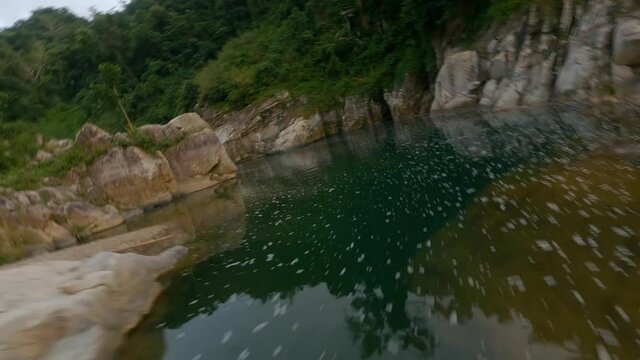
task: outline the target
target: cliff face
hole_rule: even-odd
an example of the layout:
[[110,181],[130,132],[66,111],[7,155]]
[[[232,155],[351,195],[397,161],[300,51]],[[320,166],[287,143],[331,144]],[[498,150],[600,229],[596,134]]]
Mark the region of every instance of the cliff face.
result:
[[397,121],[431,113],[437,115],[456,109],[471,107],[502,111],[524,106],[539,106],[551,101],[576,100],[594,103],[624,101],[640,106],[640,0],[564,0],[556,12],[534,5],[513,14],[507,21],[497,22],[480,32],[472,44],[461,46],[459,24],[453,22],[443,28],[447,30],[432,40],[439,68],[433,81],[408,73],[397,85],[383,91],[384,95],[378,101],[365,97],[347,97],[342,105],[326,113],[305,114],[302,110],[306,100],[293,98],[286,92],[237,112],[225,113],[206,110],[204,118],[212,124],[234,161],[241,161],[307,144],[325,137],[386,121]]
[[572,0],[564,0],[561,12],[555,15],[544,12],[537,6],[532,6],[528,13],[514,14],[506,24],[495,24],[480,36],[470,49],[463,50],[446,40],[446,35],[442,41],[445,45],[440,57],[444,59],[434,86],[435,98],[430,111],[435,114],[444,111],[467,106],[480,106],[497,110],[506,110],[521,106],[531,106],[544,104],[550,100],[584,100],[592,102],[619,99],[640,105],[640,98],[636,95],[640,79],[638,71],[640,63],[640,6],[637,1],[594,0],[578,3]]

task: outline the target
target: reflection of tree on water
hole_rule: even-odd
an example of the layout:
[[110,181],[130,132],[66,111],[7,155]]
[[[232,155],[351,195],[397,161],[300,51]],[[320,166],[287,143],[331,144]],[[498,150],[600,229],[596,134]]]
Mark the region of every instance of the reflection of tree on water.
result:
[[[246,164],[253,170],[243,178],[243,192],[246,197],[246,217],[237,247],[199,263],[176,278],[147,322],[133,337],[146,333],[163,343],[162,328],[178,329],[198,315],[212,315],[231,299],[245,294],[265,304],[275,297],[291,302],[305,289],[325,284],[333,297],[349,299],[351,308],[344,316],[355,343],[359,345],[363,358],[412,349],[427,357],[435,352],[438,345],[433,324],[441,320],[464,324],[473,320],[479,310],[503,323],[515,319],[514,308],[532,322],[536,338],[561,344],[571,337],[554,334],[573,334],[571,316],[581,312],[573,294],[559,296],[544,283],[543,275],[565,273],[562,262],[544,261],[547,252],[534,253],[517,237],[528,238],[541,229],[529,229],[529,233],[512,232],[513,239],[507,241],[502,228],[521,210],[535,213],[528,203],[506,214],[501,207],[513,204],[496,202],[491,209],[472,201],[478,191],[493,193],[500,190],[504,199],[529,199],[529,193],[508,193],[526,177],[520,173],[502,181],[501,176],[514,168],[523,170],[521,153],[549,142],[569,147],[572,138],[561,131],[542,142],[527,139],[526,132],[482,130],[492,144],[507,144],[516,136],[518,145],[492,149],[493,157],[477,157],[458,151],[464,140],[443,137],[440,133],[429,131],[413,144],[390,144],[388,134],[382,136],[383,146],[371,147],[354,143],[337,146],[317,156],[307,153],[304,158],[322,162],[322,167],[298,166],[304,159],[292,163],[285,172],[278,171],[287,155],[261,160],[268,164]],[[233,234],[237,230],[232,224],[223,229],[211,229],[204,237],[214,243],[218,237]],[[520,293],[517,286],[510,286],[506,279],[517,274],[528,292]],[[530,258],[545,267],[519,274]],[[547,304],[526,295],[534,293],[554,294]],[[548,312],[562,320],[551,328],[546,322]],[[557,278],[561,286],[574,285],[563,278]],[[583,279],[569,274],[576,285]],[[547,234],[552,240],[557,229]],[[367,155],[359,157],[359,148]],[[437,318],[424,317],[431,312]]]
[[438,305],[441,300],[453,296],[459,322],[464,323],[472,318],[475,310],[479,309],[487,316],[496,316],[500,322],[519,321],[530,324],[536,342],[559,344],[580,357],[595,355],[598,346],[621,358],[631,358],[640,351],[634,326],[637,320],[637,308],[640,298],[636,285],[639,280],[635,260],[640,252],[638,237],[640,226],[637,219],[640,190],[637,185],[640,169],[623,160],[586,153],[568,164],[552,163],[533,173],[517,171],[497,181],[485,190],[479,200],[468,208],[463,219],[453,222],[432,239],[432,248],[424,249],[414,257],[416,266],[431,267],[423,274],[414,274],[409,277],[413,291],[435,297],[433,310],[446,319],[452,310]]

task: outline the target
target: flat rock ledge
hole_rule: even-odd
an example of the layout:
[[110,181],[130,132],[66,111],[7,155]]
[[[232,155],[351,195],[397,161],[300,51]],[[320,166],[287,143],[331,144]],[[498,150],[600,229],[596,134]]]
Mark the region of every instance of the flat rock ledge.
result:
[[[59,360],[108,359],[113,358],[125,335],[139,323],[150,310],[163,289],[158,277],[173,269],[179,259],[186,255],[187,249],[181,246],[176,246],[156,256],[146,256],[132,253],[120,254],[107,251],[86,259],[81,254],[66,254],[71,258],[78,257],[82,260],[51,260],[31,261],[0,269],[0,359],[23,360],[40,359]],[[105,244],[109,246],[126,244],[126,239],[122,238]]]

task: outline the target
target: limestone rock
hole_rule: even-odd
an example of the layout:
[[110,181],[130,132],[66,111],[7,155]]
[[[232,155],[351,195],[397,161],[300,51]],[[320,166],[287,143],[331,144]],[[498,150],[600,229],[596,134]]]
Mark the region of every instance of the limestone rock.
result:
[[0,271],[0,287],[11,290],[0,293],[0,358],[17,360],[38,359],[62,360],[73,359],[104,359],[113,358],[126,333],[134,327],[151,308],[155,300],[162,290],[158,277],[173,268],[178,260],[186,254],[186,248],[176,247],[154,257],[131,254],[103,253],[85,261],[53,261],[23,265]]
[[476,92],[480,84],[479,79],[479,61],[478,54],[474,51],[464,51],[448,56],[445,60],[444,64],[438,74],[435,86],[435,96],[432,107],[432,112],[457,108],[476,104],[478,100]]
[[172,199],[172,195],[178,188],[168,163],[162,154],[150,155],[136,147],[130,146],[125,148],[120,147],[112,148],[87,168],[85,174],[80,180],[80,186],[81,192],[95,200],[109,203],[126,209],[152,206],[168,202]]
[[75,145],[80,146],[87,149],[93,150],[108,147],[112,142],[112,136],[107,132],[96,126],[90,123],[86,123],[77,134],[75,138]]
[[640,19],[632,17],[620,19],[614,33],[613,42],[613,52],[612,57],[614,62],[619,65],[640,65]]

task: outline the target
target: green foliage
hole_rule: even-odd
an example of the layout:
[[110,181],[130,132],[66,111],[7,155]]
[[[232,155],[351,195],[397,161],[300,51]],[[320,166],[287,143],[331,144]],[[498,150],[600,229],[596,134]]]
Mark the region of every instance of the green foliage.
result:
[[90,21],[77,17],[65,9],[46,8],[35,11],[30,18],[0,32],[0,170],[5,172],[3,183],[31,182],[67,169],[72,161],[86,161],[91,154],[70,153],[52,163],[32,169],[32,181],[24,167],[35,151],[35,132],[51,137],[71,137],[86,120],[110,131],[128,130],[135,137],[132,124],[161,123],[185,111],[193,111],[197,104],[236,109],[283,90],[288,90],[295,96],[306,95],[310,108],[319,109],[330,108],[350,94],[378,95],[409,73],[431,79],[437,71],[432,36],[442,31],[453,18],[466,25],[464,31],[471,36],[488,23],[503,19],[535,1],[548,13],[558,10],[559,0],[178,0],[131,0],[121,12],[95,15]]

